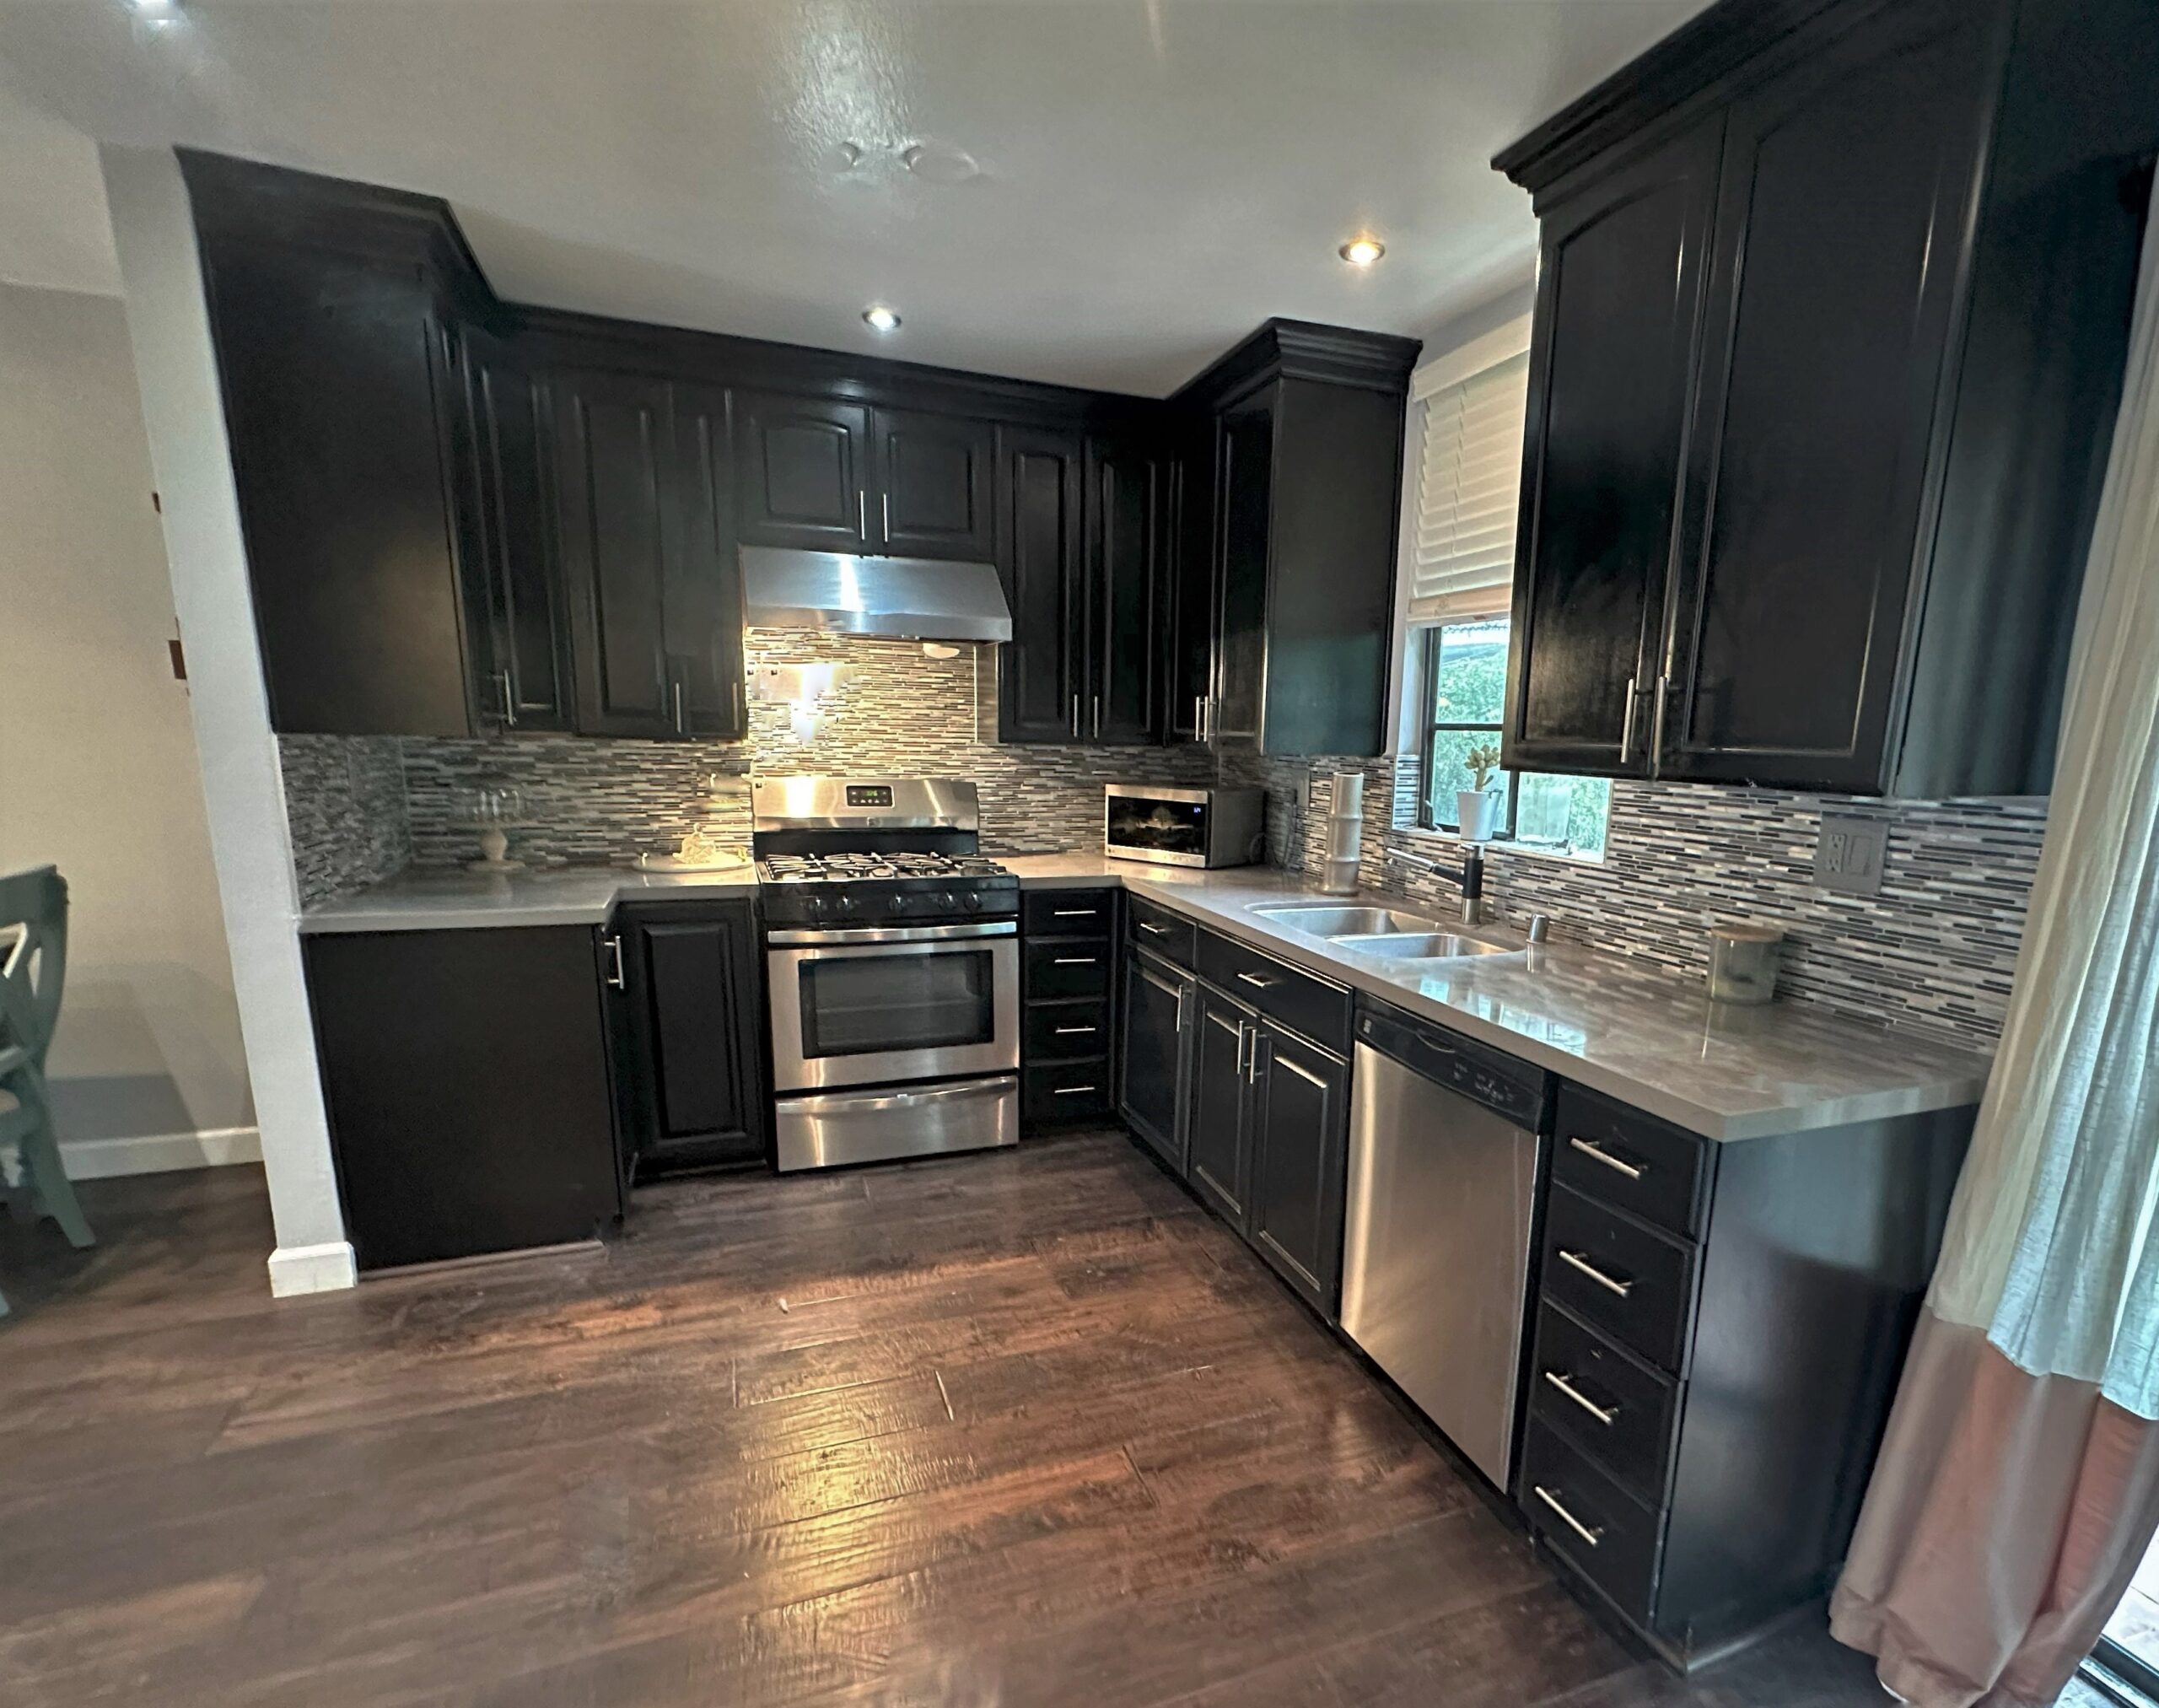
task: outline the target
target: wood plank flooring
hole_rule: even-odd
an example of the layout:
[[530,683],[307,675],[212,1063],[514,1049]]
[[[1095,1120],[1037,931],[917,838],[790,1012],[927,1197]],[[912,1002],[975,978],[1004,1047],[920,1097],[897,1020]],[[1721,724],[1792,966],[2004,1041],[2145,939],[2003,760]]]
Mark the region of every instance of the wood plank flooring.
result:
[[20,1708],[90,1703],[618,1708],[730,1704],[1448,1704],[1450,1708],[1839,1708],[1885,1700],[1865,1663],[1810,1628],[1684,1684],[1609,1636],[1359,1363],[1122,1134],[1089,1134],[1009,1152],[831,1176],[680,1182],[640,1192],[631,1231],[605,1250],[374,1281],[353,1292],[273,1303],[261,1268],[272,1240],[259,1173],[240,1169],[90,1184],[84,1197],[105,1243],[75,1255],[51,1231],[0,1225],[0,1277],[17,1310],[0,1328],[0,1701]]

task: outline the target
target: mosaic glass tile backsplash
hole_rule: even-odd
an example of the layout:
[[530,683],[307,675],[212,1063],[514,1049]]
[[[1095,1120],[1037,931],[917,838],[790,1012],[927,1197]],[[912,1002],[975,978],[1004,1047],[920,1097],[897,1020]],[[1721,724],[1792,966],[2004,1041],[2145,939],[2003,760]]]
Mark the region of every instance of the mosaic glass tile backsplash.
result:
[[[645,850],[667,849],[702,819],[708,778],[808,772],[963,775],[980,784],[986,848],[1011,854],[1098,847],[1103,783],[1117,780],[1190,785],[1217,780],[1218,762],[1203,750],[999,746],[994,741],[994,653],[934,660],[917,644],[759,630],[751,635],[751,668],[826,665],[847,667],[804,725],[791,703],[751,701],[748,741],[692,744],[523,735],[514,740],[283,737],[280,752],[303,904],[362,888],[406,866],[461,864],[476,853],[471,834],[451,824],[459,789],[484,779],[520,785],[531,824],[513,834],[513,853],[531,864],[627,863]],[[1782,994],[1984,1049],[1998,1037],[2044,827],[2043,800],[1902,804],[1733,789],[1620,783],[1613,787],[1608,857],[1598,864],[1492,848],[1487,858],[1490,899],[1510,918],[1549,913],[1558,935],[1652,962],[1691,978],[1704,972],[1706,918],[1760,919],[1787,929]],[[1411,827],[1415,760],[1270,760],[1231,753],[1219,761],[1219,781],[1266,788],[1270,860],[1317,876],[1329,774],[1353,769],[1366,776],[1364,886],[1444,908],[1459,901],[1453,881],[1387,859],[1398,848],[1454,864],[1460,844]],[[1885,821],[1889,839],[1881,894],[1861,897],[1816,890],[1811,865],[1824,810]],[[746,841],[749,811],[738,786],[722,817]],[[1314,811],[1305,811],[1306,781],[1315,773]]]
[[[1492,845],[1487,851],[1487,899],[1516,924],[1535,911],[1553,916],[1554,935],[1656,962],[1688,978],[1706,974],[1706,921],[1759,920],[1787,930],[1779,993],[1872,1022],[1898,1025],[1975,1048],[1990,1048],[2000,1033],[2044,828],[2043,800],[1903,803],[1718,787],[1623,782],[1613,784],[1608,854],[1602,862],[1575,861]],[[1456,865],[1462,846],[1455,838],[1413,829],[1416,759],[1284,761],[1225,757],[1223,779],[1268,789],[1270,859],[1318,876],[1331,773],[1355,769],[1366,777],[1361,886],[1452,913],[1460,904],[1456,881],[1388,859],[1397,849]],[[1880,894],[1865,897],[1817,890],[1811,877],[1819,823],[1824,811],[1883,822],[1889,838]],[[1306,777],[1316,773],[1311,811],[1303,806]]]

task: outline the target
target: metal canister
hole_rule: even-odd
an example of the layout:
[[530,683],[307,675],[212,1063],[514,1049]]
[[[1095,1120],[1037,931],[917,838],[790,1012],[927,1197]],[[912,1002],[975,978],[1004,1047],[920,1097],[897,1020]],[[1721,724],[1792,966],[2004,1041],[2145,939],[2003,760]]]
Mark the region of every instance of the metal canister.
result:
[[1770,1002],[1774,998],[1785,933],[1781,928],[1748,924],[1715,924],[1710,927],[1709,995],[1714,1001],[1757,1005]]

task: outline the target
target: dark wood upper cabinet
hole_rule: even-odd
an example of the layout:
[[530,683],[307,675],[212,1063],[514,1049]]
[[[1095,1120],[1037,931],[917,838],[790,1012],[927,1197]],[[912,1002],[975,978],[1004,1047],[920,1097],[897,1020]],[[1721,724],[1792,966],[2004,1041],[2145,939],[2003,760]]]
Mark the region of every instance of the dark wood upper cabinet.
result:
[[670,667],[683,689],[683,735],[734,741],[747,735],[743,642],[744,608],[735,513],[736,497],[728,393],[716,388],[683,385],[675,388],[676,494],[670,510],[677,531],[666,590],[665,621]]
[[1014,640],[999,649],[999,735],[1006,741],[1071,741],[1080,731],[1080,682],[1085,671],[1084,443],[1079,434],[1017,428],[1001,430],[997,439],[1001,483],[1007,493],[996,559],[1013,615]]
[[1516,581],[1508,719],[1502,741],[1509,766],[1645,775],[1649,748],[1642,709],[1661,665],[1666,587],[1677,550],[1678,488],[1722,126],[1720,117],[1687,132],[1571,198],[1544,221],[1526,439],[1535,485],[1525,487]]
[[887,555],[988,562],[994,553],[994,426],[988,421],[926,412],[880,409],[874,416],[873,513],[867,517],[879,550]]
[[875,538],[870,511],[872,457],[870,410],[861,406],[810,397],[746,393],[737,397],[737,460],[740,540],[747,544],[848,552],[870,551]]
[[[1408,374],[1420,345],[1413,340],[1275,320],[1175,395],[1172,408],[1204,412],[1214,418],[1212,549],[1206,564],[1182,563],[1180,575],[1209,577],[1209,685],[1201,709],[1207,740],[1253,744],[1269,755],[1375,754],[1385,746],[1385,702],[1392,630],[1403,440]],[[1175,644],[1176,719],[1194,682],[1192,637],[1181,633]],[[1171,601],[1181,613],[1189,607],[1188,587]]]
[[1726,0],[1494,162],[1535,192],[1544,225],[1505,744],[1510,766],[1923,798],[2046,792],[2083,563],[2120,386],[2150,164],[2159,143],[2159,47],[2135,0],[2051,8],[2027,0],[1837,0],[1793,14]]
[[452,437],[458,384],[437,293],[421,263],[396,255],[351,254],[298,242],[269,242],[226,229],[220,178],[208,185],[192,170],[223,397],[273,729],[288,733],[461,735],[470,733],[460,541],[452,508]]
[[543,376],[493,335],[469,327],[457,336],[463,390],[460,426],[460,514],[465,529],[471,649],[477,714],[503,731],[563,731],[575,728],[569,623],[556,539],[552,421],[548,387]]
[[660,737],[684,732],[684,720],[668,644],[666,596],[670,578],[668,508],[673,494],[674,423],[670,389],[665,382],[611,374],[560,371],[553,377],[558,446],[559,533],[576,643],[578,727],[587,734]]

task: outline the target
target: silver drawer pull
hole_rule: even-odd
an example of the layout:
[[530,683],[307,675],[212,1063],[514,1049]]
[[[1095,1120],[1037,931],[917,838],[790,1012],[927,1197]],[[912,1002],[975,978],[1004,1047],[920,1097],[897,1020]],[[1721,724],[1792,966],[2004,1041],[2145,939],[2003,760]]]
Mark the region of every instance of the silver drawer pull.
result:
[[1058,909],[1053,910],[1053,918],[1091,918],[1096,915],[1100,909],[1091,907],[1080,908]]
[[1602,1527],[1593,1528],[1584,1524],[1571,1513],[1551,1491],[1541,1484],[1533,1485],[1533,1491],[1540,1501],[1555,1514],[1586,1544],[1592,1548],[1600,1545],[1603,1531]]
[[1090,956],[1064,956],[1054,958],[1053,965],[1096,965],[1096,958]]
[[1599,1406],[1573,1385],[1569,1377],[1562,1372],[1546,1371],[1543,1374],[1543,1380],[1603,1425],[1610,1426],[1618,1415],[1618,1409]]
[[1096,1027],[1090,1026],[1060,1026],[1054,1028],[1055,1035],[1090,1035],[1098,1031]]
[[1092,1084],[1054,1088],[1054,1094],[1061,1096],[1088,1094],[1096,1092],[1100,1087]]
[[1632,1280],[1622,1280],[1615,1278],[1588,1261],[1585,1256],[1562,1247],[1557,1253],[1561,1260],[1599,1285],[1623,1300],[1630,1294],[1634,1283]]
[[1140,921],[1138,927],[1141,931],[1149,935],[1171,935],[1171,928],[1150,922]]
[[1235,975],[1238,980],[1259,989],[1271,989],[1281,981],[1275,978],[1268,978],[1244,972],[1239,972]]
[[1571,1136],[1569,1142],[1571,1148],[1622,1175],[1631,1181],[1640,1181],[1648,1172],[1646,1166],[1630,1163],[1611,1153],[1595,1142],[1578,1136]]

